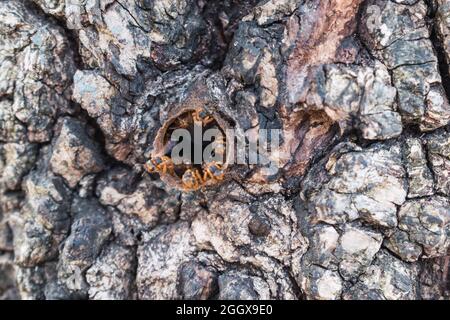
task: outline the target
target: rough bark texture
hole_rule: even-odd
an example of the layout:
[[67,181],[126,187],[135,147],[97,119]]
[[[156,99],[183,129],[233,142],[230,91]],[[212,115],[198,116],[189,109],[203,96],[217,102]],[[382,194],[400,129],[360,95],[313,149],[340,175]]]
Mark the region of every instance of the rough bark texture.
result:
[[[450,291],[450,102],[450,0],[81,0],[0,1],[0,299],[320,299],[447,299]],[[281,129],[283,136],[283,150],[291,155],[277,175],[264,179],[258,166],[235,165],[228,167],[225,182],[194,192],[180,192],[153,174],[144,174],[143,165],[152,153],[157,132],[185,104],[206,108],[240,131],[254,128]]]

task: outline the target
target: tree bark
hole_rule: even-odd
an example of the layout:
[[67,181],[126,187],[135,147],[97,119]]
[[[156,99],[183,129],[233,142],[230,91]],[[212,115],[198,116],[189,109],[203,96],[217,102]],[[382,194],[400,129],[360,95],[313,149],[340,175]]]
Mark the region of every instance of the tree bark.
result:
[[[449,299],[450,290],[450,104],[450,1],[446,0],[117,0],[10,0],[0,1],[0,299]],[[167,134],[190,123],[194,110],[204,110],[220,130],[234,129],[238,135],[263,129],[278,129],[283,157],[275,173],[267,175],[263,164],[228,164],[222,168],[224,180],[211,175],[201,188],[183,189],[186,166],[181,174],[159,167],[148,173],[155,157],[167,154]]]

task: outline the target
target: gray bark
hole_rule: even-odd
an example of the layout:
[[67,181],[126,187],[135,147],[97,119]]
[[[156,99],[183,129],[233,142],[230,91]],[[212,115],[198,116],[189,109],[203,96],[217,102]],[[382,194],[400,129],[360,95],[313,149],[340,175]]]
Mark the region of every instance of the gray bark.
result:
[[[450,290],[450,104],[450,1],[446,0],[116,0],[9,0],[0,2],[0,299],[449,299]],[[264,177],[261,165],[231,165],[225,168],[225,179],[192,192],[179,189],[181,182],[168,173],[146,173],[143,166],[161,146],[161,133],[190,108],[204,108],[221,124],[242,131],[249,129],[280,129],[283,150],[290,154],[276,175]]]

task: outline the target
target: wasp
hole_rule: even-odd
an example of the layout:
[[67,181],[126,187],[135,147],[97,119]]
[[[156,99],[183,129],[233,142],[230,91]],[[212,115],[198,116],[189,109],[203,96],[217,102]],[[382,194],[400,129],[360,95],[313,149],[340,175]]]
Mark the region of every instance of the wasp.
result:
[[213,143],[214,149],[215,154],[222,155],[224,155],[226,151],[225,142],[224,136],[222,135],[216,137]]
[[153,173],[157,172],[157,168],[156,167],[151,160],[148,160],[144,165],[144,169],[149,173]]
[[165,174],[167,173],[172,174],[174,173],[174,164],[172,160],[169,157],[165,156],[160,156],[162,157],[157,157],[153,158],[145,163],[144,168],[147,172],[151,173],[158,172]]
[[203,173],[204,171],[203,181],[204,183],[211,179],[215,181],[221,181],[225,178],[224,177],[223,165],[214,161],[209,163],[205,163],[203,166]]
[[208,114],[205,110],[200,109],[195,111],[192,114],[192,118],[197,122],[201,122],[203,126],[205,126],[214,121],[214,118]]
[[176,128],[179,128],[186,129],[191,125],[192,121],[192,117],[178,117],[173,124]]
[[196,190],[203,186],[204,182],[204,181],[198,169],[190,169],[186,170],[182,177],[182,180],[183,188],[188,191],[191,190]]

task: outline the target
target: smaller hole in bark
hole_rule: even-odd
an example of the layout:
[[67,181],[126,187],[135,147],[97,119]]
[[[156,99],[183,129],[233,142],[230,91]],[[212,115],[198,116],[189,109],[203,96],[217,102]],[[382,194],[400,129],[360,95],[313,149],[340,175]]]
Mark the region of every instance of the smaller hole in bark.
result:
[[269,223],[265,218],[256,215],[254,216],[253,216],[248,225],[249,231],[254,235],[258,237],[265,237],[270,233],[271,227]]

